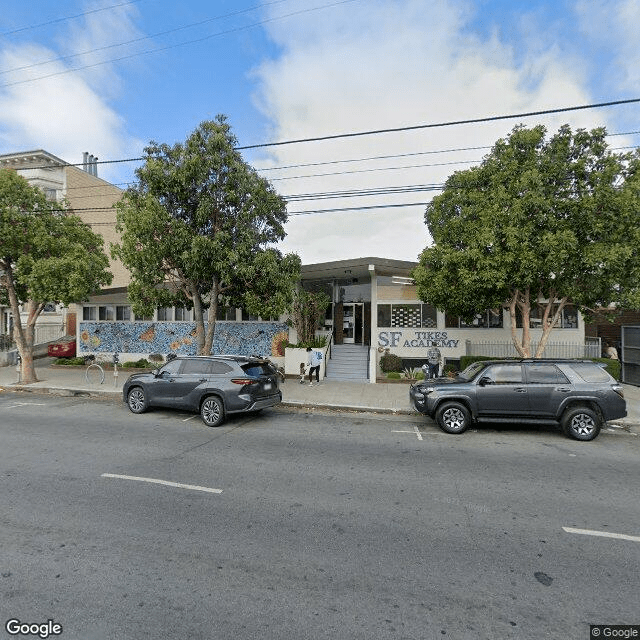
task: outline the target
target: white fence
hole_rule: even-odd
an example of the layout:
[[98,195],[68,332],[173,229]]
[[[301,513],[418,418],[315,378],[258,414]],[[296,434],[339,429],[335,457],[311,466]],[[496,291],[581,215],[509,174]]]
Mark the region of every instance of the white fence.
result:
[[[56,341],[65,335],[64,328],[59,324],[41,325],[36,325],[35,328],[34,345],[41,345]],[[15,349],[15,342],[10,335],[4,335],[0,335],[0,351],[9,351]]]
[[[543,358],[598,358],[602,356],[600,338],[585,338],[585,344],[548,342],[542,355]],[[466,355],[485,356],[499,358],[520,357],[512,342],[473,342],[467,339],[466,344]],[[531,341],[531,353],[535,355],[538,343]]]

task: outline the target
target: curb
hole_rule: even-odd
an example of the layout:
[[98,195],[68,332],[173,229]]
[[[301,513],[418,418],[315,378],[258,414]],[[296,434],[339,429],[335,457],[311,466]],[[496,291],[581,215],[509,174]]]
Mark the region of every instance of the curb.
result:
[[88,397],[111,398],[121,398],[121,391],[107,391],[84,389],[75,389],[52,387],[30,387],[23,385],[11,385],[7,387],[0,388],[0,390],[15,392],[29,393],[47,395],[54,395],[66,397]]
[[300,409],[314,409],[336,411],[391,414],[394,415],[412,415],[419,416],[419,412],[406,409],[397,409],[351,405],[323,404],[312,403],[300,401],[282,401],[278,406]]

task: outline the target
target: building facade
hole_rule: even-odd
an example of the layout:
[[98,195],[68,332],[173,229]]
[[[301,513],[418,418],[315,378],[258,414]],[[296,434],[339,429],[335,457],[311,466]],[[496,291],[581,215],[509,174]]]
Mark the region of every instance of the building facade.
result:
[[[68,211],[78,216],[103,238],[105,252],[109,255],[110,244],[118,241],[118,235],[115,228],[116,212],[113,206],[122,196],[122,190],[97,176],[97,159],[84,152],[82,162],[77,166],[68,163],[43,149],[0,155],[0,169],[13,169],[32,185],[41,188],[49,200],[60,203],[61,207],[66,203]],[[74,306],[67,309],[51,303],[40,317],[36,326],[36,342],[46,342],[66,334],[75,335],[77,312]],[[114,277],[111,287],[125,287],[129,281],[129,273],[123,265],[110,257],[109,268]],[[10,335],[13,327],[12,313],[8,307],[0,307],[0,335]]]
[[[318,335],[331,336],[333,345],[354,345],[367,353],[367,379],[371,382],[378,380],[380,358],[386,353],[395,353],[409,367],[423,365],[428,347],[435,345],[441,350],[445,363],[458,364],[461,356],[484,349],[488,352],[476,355],[514,356],[509,314],[506,308],[479,311],[470,323],[450,315],[418,300],[415,284],[409,275],[417,263],[369,257],[360,259],[303,265],[300,286],[310,291],[325,291],[331,300]],[[196,354],[195,325],[191,310],[184,308],[158,308],[152,317],[136,317],[127,298],[126,288],[104,292],[83,304],[78,317],[77,339],[79,353],[120,352],[123,359],[136,360],[154,353]],[[295,331],[288,326],[286,316],[276,320],[253,317],[238,309],[222,309],[217,320],[213,353],[233,353],[267,356],[282,364],[285,342],[297,343]],[[558,355],[564,357],[582,357],[599,354],[585,352],[584,323],[579,313],[569,306],[564,311],[553,338],[567,350]],[[530,322],[533,342],[540,338],[542,331],[537,317]]]

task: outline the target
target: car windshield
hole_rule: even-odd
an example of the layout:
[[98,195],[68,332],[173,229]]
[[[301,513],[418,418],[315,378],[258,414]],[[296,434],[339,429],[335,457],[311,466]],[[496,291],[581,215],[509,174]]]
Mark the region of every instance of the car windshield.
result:
[[466,381],[469,381],[476,377],[486,366],[486,362],[476,362],[471,364],[463,371],[456,375]]

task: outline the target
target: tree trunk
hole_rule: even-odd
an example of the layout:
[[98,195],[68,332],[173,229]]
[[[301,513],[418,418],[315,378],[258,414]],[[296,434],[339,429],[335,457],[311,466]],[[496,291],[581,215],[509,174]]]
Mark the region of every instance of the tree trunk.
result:
[[[528,289],[522,294],[517,288],[512,296],[509,304],[511,331],[511,335],[514,346],[520,357],[527,358],[531,357],[530,315],[530,294]],[[520,309],[522,321],[522,330],[521,339],[518,338],[517,329],[517,321],[516,308]]]
[[543,332],[534,358],[540,358],[544,352],[550,335],[556,324],[567,301],[567,296],[561,299],[552,316],[551,312],[555,303],[555,292],[553,291],[549,294],[549,299],[544,311],[542,322],[543,328]]
[[202,355],[204,352],[205,335],[204,322],[204,311],[201,297],[200,296],[197,291],[194,291],[192,297],[194,309],[194,318],[196,326],[196,351],[197,355]]
[[208,314],[208,323],[204,342],[202,355],[209,355],[212,353],[216,322],[217,316],[218,304],[219,282],[216,276],[214,277],[210,294],[210,300]]
[[22,322],[20,314],[20,306],[15,287],[11,265],[5,265],[5,274],[3,280],[7,290],[11,309],[14,320],[14,335],[17,348],[21,359],[20,372],[20,381],[24,384],[29,384],[37,382],[33,355],[34,331],[35,322],[43,309],[43,305],[38,306],[34,301],[29,301],[29,316],[26,327],[22,327]]

